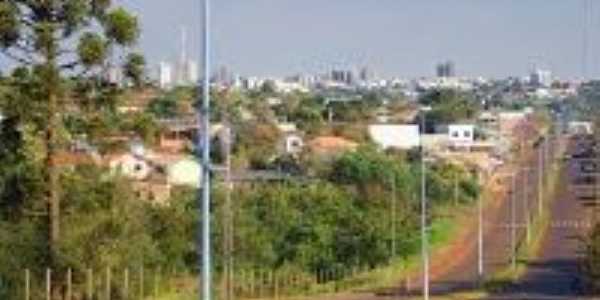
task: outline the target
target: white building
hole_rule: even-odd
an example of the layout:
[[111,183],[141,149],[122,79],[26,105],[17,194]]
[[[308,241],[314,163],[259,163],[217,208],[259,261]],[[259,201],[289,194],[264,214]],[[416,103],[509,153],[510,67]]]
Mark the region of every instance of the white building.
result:
[[593,126],[591,122],[572,121],[574,122],[569,122],[568,127],[568,132],[571,134],[592,134],[593,132]]
[[276,90],[281,93],[303,92],[305,93],[309,91],[309,89],[305,86],[298,82],[290,82],[282,80],[273,80],[274,85]]
[[196,61],[191,60],[187,60],[179,63],[177,67],[177,85],[193,85],[197,83],[199,78],[198,70],[198,65]]
[[406,150],[420,146],[420,134],[418,125],[406,124],[408,125],[369,125],[368,132],[370,137],[381,149],[399,149]]
[[283,144],[284,149],[283,149],[286,154],[289,154],[296,155],[301,153],[304,147],[304,142],[303,138],[299,133],[295,132],[291,132],[284,135],[283,141],[284,145]]
[[169,88],[172,86],[173,82],[173,78],[172,67],[170,63],[166,62],[161,62],[159,65],[159,71],[158,69],[159,77],[159,84],[160,88],[165,89]]
[[460,124],[453,124],[448,126],[448,139],[450,146],[457,147],[472,147],[474,140],[474,133],[475,129],[474,125]]
[[200,164],[197,160],[192,157],[185,157],[167,166],[167,182],[175,186],[186,186],[199,188],[201,179],[201,172],[202,168]]

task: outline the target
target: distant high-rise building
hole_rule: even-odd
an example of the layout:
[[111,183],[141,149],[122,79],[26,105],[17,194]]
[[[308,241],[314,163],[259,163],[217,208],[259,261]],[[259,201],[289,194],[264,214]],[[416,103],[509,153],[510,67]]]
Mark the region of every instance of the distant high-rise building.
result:
[[360,72],[360,80],[367,82],[370,81],[374,80],[375,77],[374,72],[368,67],[366,66],[362,68]]
[[456,77],[456,70],[455,63],[452,61],[448,61],[447,64],[447,77]]
[[454,62],[450,61],[449,61],[438,64],[436,67],[436,71],[437,77],[443,78],[456,77],[456,70]]
[[199,77],[199,69],[198,64],[197,62],[193,60],[189,60],[187,63],[187,79],[190,84],[194,84],[198,83]]
[[550,87],[552,83],[552,74],[551,72],[547,70],[535,69],[531,74],[529,78],[529,81],[530,85],[538,87]]
[[176,69],[176,85],[192,85],[197,83],[199,78],[198,70],[199,71],[197,62],[193,60],[188,60],[183,62],[179,62]]
[[184,26],[181,31],[181,51],[180,55],[179,60],[176,67],[176,83],[179,85],[192,85],[197,83],[199,78],[198,70],[199,71],[197,62],[188,58],[187,51],[187,32]]
[[351,70],[333,70],[331,73],[331,79],[334,81],[339,83],[343,83],[348,85],[352,85],[357,82],[358,77],[355,71]]
[[234,80],[234,76],[233,75],[226,66],[221,66],[215,73],[213,77],[213,81],[218,84],[223,85],[230,85],[232,84]]
[[159,65],[159,71],[158,69],[159,77],[159,87],[163,89],[171,87],[173,83],[173,77],[171,64],[167,62],[161,62]]

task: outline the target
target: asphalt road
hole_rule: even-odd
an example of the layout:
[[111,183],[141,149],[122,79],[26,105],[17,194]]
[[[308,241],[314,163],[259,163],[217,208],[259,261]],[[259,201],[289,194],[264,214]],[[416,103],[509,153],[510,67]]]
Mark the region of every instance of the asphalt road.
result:
[[[498,173],[504,173],[503,185],[509,190],[501,198],[492,200],[493,205],[486,206],[484,213],[483,264],[483,278],[479,277],[478,266],[477,222],[475,222],[465,240],[457,240],[459,254],[458,252],[454,257],[436,257],[432,254],[432,273],[438,273],[431,276],[430,289],[430,295],[444,295],[477,289],[481,281],[496,272],[510,266],[512,254],[511,217],[514,211],[516,243],[523,243],[526,238],[526,216],[535,217],[538,205],[538,193],[539,159],[537,149],[532,149],[535,150],[525,154],[522,161],[513,165],[504,167]],[[404,296],[408,295],[417,296],[422,294],[422,273],[417,278],[413,280],[414,284],[411,290],[399,288],[392,291],[387,295]],[[452,265],[441,273],[435,272],[436,260],[438,264],[445,264]],[[508,174],[515,174],[513,187],[513,178]],[[474,215],[475,220],[478,215]]]
[[[594,206],[589,205],[594,199],[581,199],[581,190],[589,190],[589,186],[576,185],[574,180],[582,175],[581,161],[573,160],[563,166],[556,195],[550,207],[551,223],[543,239],[539,258],[528,262],[526,273],[520,281],[504,290],[488,297],[488,300],[504,300],[585,299],[580,295],[580,275],[577,262],[580,256],[581,238],[591,227],[594,221]],[[537,185],[538,172],[536,151],[533,151],[519,166],[520,172],[515,178],[515,188],[498,200],[496,206],[485,207],[484,216],[484,278],[497,271],[510,266],[512,254],[511,229],[511,215],[514,211],[517,227],[517,241],[522,244],[526,239],[525,221],[528,214],[534,217],[537,211],[538,192]],[[430,292],[432,296],[471,291],[478,287],[479,277],[477,269],[477,228],[472,228],[466,240],[460,240],[462,253],[456,257],[455,261],[449,261],[447,256],[443,258],[444,262],[452,266],[440,274],[431,277]],[[422,283],[418,278],[413,284],[413,288],[407,291],[404,287],[387,289],[373,293],[357,294],[329,298],[347,300],[401,299],[407,296],[420,296],[422,292]],[[568,153],[573,153],[578,149],[577,143],[569,143]],[[432,257],[432,265],[441,258]],[[512,186],[510,179],[504,185]]]
[[[593,197],[587,198],[581,197],[582,191],[589,190],[589,186],[574,183],[584,174],[581,169],[582,160],[570,160],[562,170],[557,196],[551,207],[551,225],[543,241],[541,253],[537,260],[528,262],[528,267],[525,276],[516,284],[507,290],[489,299],[580,299],[581,287],[580,273],[578,269],[578,260],[581,254],[582,243],[580,239],[592,226],[594,219],[594,207],[590,205],[590,201],[594,202]],[[569,152],[572,153],[582,146],[573,141],[569,146]]]

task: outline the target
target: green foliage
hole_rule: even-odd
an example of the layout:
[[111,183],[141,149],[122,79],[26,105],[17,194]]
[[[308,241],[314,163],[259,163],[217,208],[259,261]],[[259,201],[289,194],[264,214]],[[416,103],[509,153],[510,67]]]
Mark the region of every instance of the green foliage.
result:
[[197,231],[198,220],[197,193],[195,190],[182,188],[175,190],[169,206],[151,206],[147,212],[148,224],[148,230],[161,254],[155,257],[159,265],[175,269],[192,269],[197,262],[197,239],[195,238]]
[[193,89],[186,87],[178,87],[171,90],[164,92],[156,98],[151,100],[147,108],[147,112],[158,118],[174,118],[185,114],[190,113],[190,109],[195,99],[195,93]]
[[64,173],[62,181],[63,193],[62,199],[64,214],[64,229],[63,236],[61,264],[65,267],[69,266],[77,270],[83,270],[87,267],[92,267],[100,269],[110,266],[130,266],[153,265],[163,256],[155,246],[155,242],[149,231],[148,205],[136,198],[129,183],[122,179],[106,176],[106,171],[93,166],[82,166],[73,171]]
[[20,27],[19,19],[20,13],[18,9],[14,3],[3,1],[0,5],[0,46],[3,48],[7,48],[11,46],[18,40],[20,33]]
[[135,87],[139,87],[143,85],[144,81],[146,62],[144,56],[138,53],[131,53],[127,56],[124,68],[124,73],[126,77],[132,81]]
[[430,131],[437,125],[446,125],[452,123],[471,120],[475,117],[479,108],[479,104],[470,93],[449,89],[432,90],[421,97],[420,103],[427,106],[431,106],[432,110],[428,112],[426,117],[427,125],[427,130]]
[[[93,169],[66,168],[58,163],[58,154],[66,148],[72,135],[93,132],[97,128],[110,128],[102,117],[114,115],[114,89],[102,83],[99,66],[104,64],[109,50],[118,50],[116,46],[133,46],[139,35],[137,19],[121,8],[111,9],[111,0],[65,0],[33,1],[7,0],[0,2],[0,53],[18,65],[11,77],[3,80],[0,89],[0,108],[5,118],[0,133],[5,144],[0,154],[2,172],[0,180],[0,256],[0,278],[14,279],[19,269],[36,268],[33,272],[40,276],[43,267],[55,267],[55,276],[61,277],[67,266],[79,268],[85,265],[104,265],[129,261],[136,263],[145,259],[144,253],[148,253],[148,257],[157,257],[151,238],[147,235],[143,209],[129,191],[129,185],[119,180],[106,178],[106,172]],[[15,299],[15,295],[0,295],[1,299]],[[57,299],[58,289],[53,285],[53,298]],[[83,75],[68,79],[79,71]],[[128,212],[128,217],[123,217],[122,212]],[[136,239],[136,243],[130,243],[131,238]]]
[[323,116],[325,109],[322,98],[309,95],[301,98],[297,105],[292,106],[288,111],[289,120],[296,123],[299,129],[309,132],[317,131],[325,122]]
[[145,143],[151,145],[155,143],[159,133],[160,128],[155,119],[151,115],[144,113],[138,113],[131,116],[130,122],[125,125],[125,128],[128,128],[138,136],[142,138]]
[[103,20],[105,27],[105,34],[119,45],[130,46],[136,42],[140,33],[137,18],[133,16],[126,10],[122,8],[118,8],[109,12]]
[[336,266],[365,265],[379,265],[388,259],[389,251],[386,238],[382,237],[375,216],[379,216],[383,212],[372,205],[366,207],[358,202],[356,198],[342,188],[325,182],[308,185],[300,185],[291,183],[273,186],[262,186],[243,194],[248,196],[241,203],[240,213],[237,217],[236,237],[240,242],[236,261],[244,267],[268,267],[277,269],[287,265],[295,265],[309,272],[332,268]]
[[239,159],[244,161],[244,164],[256,169],[266,169],[275,157],[281,135],[278,128],[274,124],[268,123],[263,123],[253,122],[251,123],[241,124],[241,126],[235,128],[236,138],[234,151]]
[[77,50],[79,58],[83,65],[88,68],[94,66],[99,66],[105,61],[107,53],[106,43],[100,35],[96,33],[88,32],[83,35],[80,40]]

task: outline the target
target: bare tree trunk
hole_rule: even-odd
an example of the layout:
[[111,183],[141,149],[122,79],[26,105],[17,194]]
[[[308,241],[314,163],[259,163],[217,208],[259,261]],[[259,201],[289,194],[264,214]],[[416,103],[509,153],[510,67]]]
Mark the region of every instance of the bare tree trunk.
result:
[[[45,55],[46,59],[43,68],[43,76],[45,87],[45,93],[47,97],[47,122],[45,130],[45,137],[46,155],[44,164],[45,188],[45,198],[47,206],[48,222],[48,238],[49,266],[56,275],[52,283],[52,300],[60,299],[60,281],[56,280],[61,277],[61,271],[58,263],[60,239],[60,207],[59,184],[59,175],[56,163],[56,156],[58,149],[58,137],[57,135],[60,124],[59,98],[61,89],[60,74],[56,64],[57,58],[57,49],[56,42],[50,41],[45,46]],[[49,35],[54,37],[54,32]]]
[[49,247],[52,263],[56,257],[58,251],[57,246],[59,241],[60,231],[60,206],[57,188],[58,186],[58,175],[55,168],[56,143],[55,145],[56,135],[55,129],[56,123],[55,95],[50,95],[49,104],[49,112],[48,125],[46,131],[46,145],[47,149],[45,165],[46,178],[47,182],[46,191],[46,198],[48,207],[49,240]]
[[[50,87],[50,91],[48,107],[48,122],[46,130],[46,159],[45,163],[46,183],[46,198],[48,209],[49,250],[50,258],[49,265],[57,273],[59,273],[58,266],[58,260],[60,237],[60,199],[58,190],[59,188],[59,175],[56,168],[55,158],[57,150],[56,139],[56,131],[58,123],[57,108],[57,96],[53,91],[55,87]],[[55,279],[52,283],[52,299],[60,299],[59,283]],[[59,278],[59,276],[54,276],[54,278]]]

